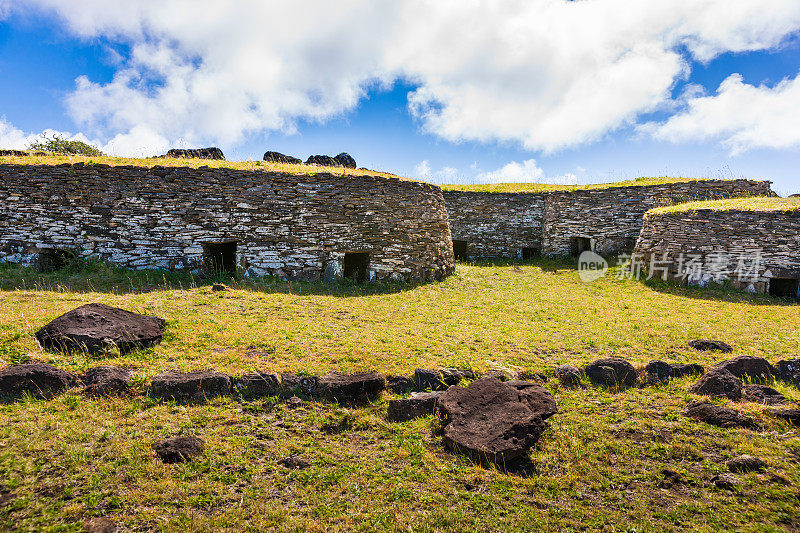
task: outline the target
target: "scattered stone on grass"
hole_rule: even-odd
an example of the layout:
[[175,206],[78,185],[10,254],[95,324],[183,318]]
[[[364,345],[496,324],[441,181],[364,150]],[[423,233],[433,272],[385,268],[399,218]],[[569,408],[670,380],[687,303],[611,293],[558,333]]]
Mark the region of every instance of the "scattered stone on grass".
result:
[[632,364],[623,358],[616,357],[612,357],[594,361],[585,367],[584,372],[593,383],[611,388],[628,388],[635,385],[637,376],[636,371]]
[[773,409],[769,410],[769,414],[770,413],[778,418],[785,420],[797,426],[800,426],[800,409],[796,408],[789,408],[787,409]]
[[129,371],[119,367],[104,365],[90,369],[86,372],[82,379],[84,386],[84,394],[90,396],[108,396],[125,394],[130,391],[131,384]]
[[325,155],[313,155],[309,156],[305,162],[305,164],[309,165],[311,164],[323,166],[332,167],[340,166],[333,157]]
[[509,381],[517,379],[517,375],[513,371],[505,369],[494,369],[479,377],[492,377],[500,380],[501,381]]
[[301,395],[310,396],[316,387],[318,378],[315,376],[299,376],[289,373],[281,373],[281,395],[287,397]]
[[410,398],[396,399],[390,399],[388,403],[387,420],[394,422],[402,422],[433,414],[435,410],[438,399],[445,391],[433,391],[431,392],[413,392]]
[[225,374],[213,371],[198,371],[185,373],[176,371],[169,371],[154,377],[149,392],[150,396],[163,399],[172,399],[182,402],[200,402],[218,396],[228,395],[231,390],[231,378]]
[[77,380],[73,375],[45,363],[29,363],[25,364],[13,365],[0,370],[0,399],[7,400],[17,400],[26,393],[39,398],[48,398],[74,385]]
[[580,368],[570,365],[564,364],[556,367],[555,371],[555,375],[561,384],[563,386],[567,388],[575,388],[581,386],[583,373]]
[[243,375],[236,380],[234,387],[244,398],[258,398],[278,396],[281,394],[282,390],[281,378],[279,374],[272,372],[264,372],[262,373],[252,373]]
[[351,374],[337,373],[326,374],[319,378],[313,391],[314,396],[330,401],[349,404],[362,404],[377,400],[386,388],[386,380],[383,375],[373,372]]
[[688,341],[688,345],[698,351],[719,351],[725,353],[730,353],[734,350],[730,345],[722,341],[702,339]]
[[424,369],[416,368],[414,375],[414,387],[418,390],[444,390],[453,385],[456,385],[464,379],[474,379],[475,375],[471,370],[465,369],[446,368],[440,369]]
[[766,385],[758,384],[749,384],[743,386],[742,393],[742,400],[753,403],[758,403],[764,405],[779,405],[786,404],[787,402],[786,398],[779,392],[773,388]]
[[726,397],[732,400],[739,400],[742,396],[743,385],[742,381],[724,368],[712,368],[705,373],[690,389],[691,393],[713,397]]
[[775,374],[777,378],[790,383],[800,384],[800,359],[793,359],[789,360],[780,360],[775,366]]
[[677,378],[699,375],[703,374],[705,369],[702,365],[690,363],[675,363],[671,364],[672,372],[672,377]]
[[486,378],[473,381],[468,387],[450,387],[438,400],[436,409],[445,444],[451,450],[465,454],[479,461],[485,460],[502,463],[522,456],[535,444],[547,426],[545,419],[553,413],[551,407],[537,413],[534,406],[546,404],[541,398],[531,398],[541,393],[538,389],[533,393],[528,393],[513,386],[493,378]]
[[195,436],[176,436],[160,441],[154,445],[155,454],[165,463],[175,463],[191,461],[203,454],[205,449],[205,444],[203,440]]
[[739,479],[734,476],[730,474],[720,474],[715,476],[710,480],[715,486],[722,489],[731,490],[735,489],[737,487],[742,485],[742,483]]
[[528,403],[531,408],[545,420],[553,415],[558,413],[557,405],[551,393],[542,385],[534,382],[523,380],[513,380],[505,383],[519,390],[522,399]]
[[92,303],[80,307],[66,313],[55,319],[36,332],[36,339],[44,350],[60,352],[84,351],[93,355],[116,346],[124,354],[136,349],[154,346],[162,341],[165,321],[157,317],[144,316],[121,309],[98,303]]
[[670,364],[660,360],[653,360],[646,365],[644,371],[648,383],[668,383],[672,375],[672,367]]
[[770,383],[773,379],[775,370],[771,364],[765,359],[759,357],[745,356],[738,356],[714,365],[713,369],[724,369],[740,379],[760,383]]
[[398,394],[402,394],[412,389],[414,385],[413,377],[401,376],[387,376],[387,389],[392,392]]
[[206,147],[208,148],[185,149],[170,149],[164,157],[175,158],[189,158],[200,159],[221,160],[225,160],[225,157],[221,149],[214,147]]
[[302,456],[298,455],[293,455],[279,460],[277,463],[287,468],[297,470],[309,468],[312,464],[310,460]]
[[763,471],[768,465],[766,462],[759,458],[749,455],[741,455],[727,461],[726,465],[731,472],[741,473],[754,471],[757,472]]
[[287,406],[290,408],[295,408],[300,406],[303,404],[303,400],[300,398],[296,396],[291,396],[293,397],[288,398],[286,402]]
[[347,153],[343,152],[333,158],[336,163],[341,167],[355,169],[357,165],[353,157]]
[[89,520],[84,524],[84,529],[86,533],[117,533],[119,529],[118,525],[111,519],[104,517],[97,517]]
[[685,414],[690,418],[723,428],[737,428],[758,429],[758,424],[750,417],[736,410],[707,402],[700,401],[698,402],[691,402],[687,407]]
[[288,164],[301,164],[302,160],[298,158],[290,156],[278,152],[270,151],[266,151],[263,157],[263,160],[268,162]]
[[214,283],[216,284],[212,284],[211,289],[214,292],[221,292],[230,291],[229,287],[224,284],[220,283]]

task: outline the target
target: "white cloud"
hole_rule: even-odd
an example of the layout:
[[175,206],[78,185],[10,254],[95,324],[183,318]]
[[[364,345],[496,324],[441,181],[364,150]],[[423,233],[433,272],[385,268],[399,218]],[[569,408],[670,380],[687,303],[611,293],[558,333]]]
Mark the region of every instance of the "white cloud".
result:
[[475,183],[548,183],[569,185],[576,184],[578,180],[576,175],[570,173],[556,176],[547,176],[534,159],[529,159],[520,163],[513,161],[493,171],[487,172],[481,172],[474,164],[470,166],[472,173],[463,173],[452,167],[447,167],[434,171],[427,160],[420,162],[414,169],[415,177],[438,184]]
[[[800,27],[800,3],[796,0],[522,0],[473,1],[453,0],[305,0],[266,2],[259,0],[82,0],[19,0],[14,9],[37,8],[56,13],[74,33],[89,39],[100,37],[129,44],[131,52],[108,84],[81,78],[66,103],[83,130],[107,139],[122,133],[130,143],[182,138],[191,144],[237,144],[250,134],[267,130],[293,131],[298,119],[321,120],[353,110],[370,85],[406,78],[420,87],[409,96],[409,105],[426,130],[450,141],[512,141],[532,150],[552,151],[598,139],[612,130],[635,123],[640,115],[669,105],[672,86],[688,74],[688,56],[706,62],[722,52],[771,49]],[[152,151],[154,147],[141,145],[135,149]]]
[[32,141],[36,139],[37,135],[27,135],[21,130],[15,127],[3,118],[0,118],[0,149],[9,149],[24,150]]
[[462,179],[457,168],[447,166],[435,171],[432,170],[428,161],[424,160],[414,167],[414,176],[429,182],[441,184],[452,183],[459,183]]
[[800,147],[800,76],[784,80],[773,87],[751,85],[744,83],[741,75],[735,74],[725,79],[713,96],[695,93],[686,97],[686,109],[660,124],[647,124],[639,129],[652,134],[657,139],[678,142],[693,140],[719,140],[735,154],[752,148],[765,148],[782,149]]

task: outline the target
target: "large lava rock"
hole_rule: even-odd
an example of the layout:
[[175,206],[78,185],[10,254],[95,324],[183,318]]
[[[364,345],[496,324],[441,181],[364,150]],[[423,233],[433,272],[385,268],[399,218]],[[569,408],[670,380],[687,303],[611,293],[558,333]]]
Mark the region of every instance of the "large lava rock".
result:
[[199,371],[186,373],[174,371],[169,371],[154,377],[149,392],[150,396],[163,399],[172,399],[183,402],[198,402],[218,396],[223,396],[229,394],[231,390],[231,378],[225,374],[213,371]]
[[177,463],[190,461],[202,455],[205,449],[205,444],[203,440],[194,436],[179,436],[166,439],[154,444],[154,450],[157,456],[165,463]]
[[589,379],[596,384],[602,385],[613,388],[627,388],[635,385],[637,376],[635,369],[627,360],[616,357],[611,357],[594,361],[585,367],[584,372]]
[[714,365],[713,369],[724,369],[740,379],[753,381],[761,383],[768,383],[772,381],[773,377],[776,372],[772,365],[765,359],[759,357],[745,356],[738,356]]
[[222,160],[226,160],[222,150],[216,147],[206,147],[208,148],[188,149],[171,149],[167,152],[166,157],[175,158],[190,158],[199,159]]
[[516,458],[526,453],[537,441],[547,426],[545,420],[555,412],[549,401],[538,396],[544,393],[537,388],[528,393],[529,386],[520,388],[508,382],[502,382],[495,378],[484,378],[472,382],[468,387],[451,386],[437,401],[437,413],[446,446],[452,450],[466,454],[476,459],[503,462]]
[[732,400],[739,400],[742,396],[743,383],[740,379],[728,371],[722,368],[712,368],[707,372],[690,388],[690,392],[696,394],[714,397],[726,397]]
[[687,406],[686,415],[690,418],[723,428],[733,428],[738,427],[742,428],[757,429],[758,425],[753,419],[736,410],[707,402],[692,402]]
[[237,379],[234,386],[237,391],[245,398],[254,398],[278,396],[283,392],[281,388],[282,384],[280,375],[273,372],[260,372],[256,373],[246,374]]
[[668,383],[672,375],[672,365],[666,362],[659,360],[652,360],[645,367],[645,374],[648,382],[655,383]]
[[781,380],[793,383],[800,383],[800,359],[793,359],[789,360],[781,360],[775,365],[776,377]]
[[702,365],[691,363],[673,363],[671,366],[671,377],[678,378],[703,374],[705,369]]
[[424,369],[416,368],[413,379],[414,387],[418,390],[424,390],[428,389],[435,390],[444,390],[453,385],[456,385],[464,379],[474,379],[475,375],[471,370],[465,369],[446,368],[440,369]]
[[555,374],[562,386],[569,388],[575,388],[581,385],[583,373],[579,368],[571,365],[564,364],[556,367]]
[[771,387],[761,384],[749,384],[743,386],[742,393],[742,400],[750,402],[765,405],[779,405],[786,404],[787,402],[786,398],[778,391]]
[[435,410],[438,400],[446,391],[433,391],[431,392],[413,392],[410,398],[394,399],[389,400],[388,404],[387,419],[394,422],[402,422],[433,414]]
[[386,379],[383,375],[373,372],[352,374],[334,373],[321,376],[317,381],[313,394],[317,397],[330,401],[351,404],[365,403],[377,400],[385,389],[387,384]]
[[0,149],[0,156],[5,156],[24,157],[28,155],[28,153],[24,151],[17,150],[11,149]]
[[333,157],[325,155],[312,155],[306,160],[305,164],[313,164],[322,166],[335,167],[340,165],[337,162]]
[[31,363],[10,366],[0,370],[0,397],[4,400],[16,400],[26,393],[36,397],[45,398],[62,391],[74,385],[77,380],[73,375],[47,364],[39,363]]
[[126,370],[118,367],[103,365],[91,369],[86,372],[82,379],[85,387],[84,394],[91,396],[107,396],[124,394],[130,391],[130,373]]
[[268,162],[290,164],[301,164],[303,160],[277,152],[272,151],[268,151],[263,155],[263,160]]
[[733,350],[731,346],[723,341],[702,339],[688,341],[688,345],[698,351],[719,351],[725,353],[731,353]]
[[342,167],[355,169],[357,165],[353,157],[348,154],[343,152],[334,157],[336,164]]
[[164,319],[156,317],[148,317],[99,303],[92,303],[80,307],[64,314],[46,325],[36,333],[36,338],[43,349],[50,351],[85,351],[89,353],[97,353],[116,345],[122,354],[133,350],[158,344],[163,338]]

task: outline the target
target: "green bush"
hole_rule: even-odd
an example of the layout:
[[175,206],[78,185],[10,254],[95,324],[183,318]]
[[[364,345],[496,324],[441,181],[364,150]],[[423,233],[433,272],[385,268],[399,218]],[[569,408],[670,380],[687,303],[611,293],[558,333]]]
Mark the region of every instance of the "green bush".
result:
[[32,151],[41,151],[60,154],[72,155],[101,156],[104,154],[96,147],[80,141],[74,140],[67,140],[57,134],[53,134],[52,137],[45,136],[42,140],[34,142],[29,145],[28,149]]

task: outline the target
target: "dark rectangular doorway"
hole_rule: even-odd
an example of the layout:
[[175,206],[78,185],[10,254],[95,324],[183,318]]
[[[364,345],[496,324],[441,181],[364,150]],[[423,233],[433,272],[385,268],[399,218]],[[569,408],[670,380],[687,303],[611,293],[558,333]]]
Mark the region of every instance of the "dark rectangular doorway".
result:
[[467,259],[467,241],[461,240],[453,240],[452,242],[455,259],[463,261]]
[[204,266],[208,275],[213,276],[226,276],[235,277],[237,272],[237,241],[227,241],[225,242],[211,242],[203,243],[204,257]]
[[571,254],[574,258],[580,256],[584,251],[592,251],[591,238],[585,237],[571,237]]
[[521,249],[522,260],[528,260],[533,259],[540,256],[540,252],[539,248],[535,247],[525,247]]
[[73,265],[79,257],[77,251],[70,249],[61,249],[53,248],[40,250],[37,263],[37,269],[41,272],[53,272],[65,269]]
[[357,282],[362,282],[367,281],[370,255],[368,252],[350,252],[344,254],[343,267],[343,278]]
[[789,298],[798,299],[800,296],[800,279],[782,278],[771,278],[769,284],[769,294],[772,296],[782,298]]

